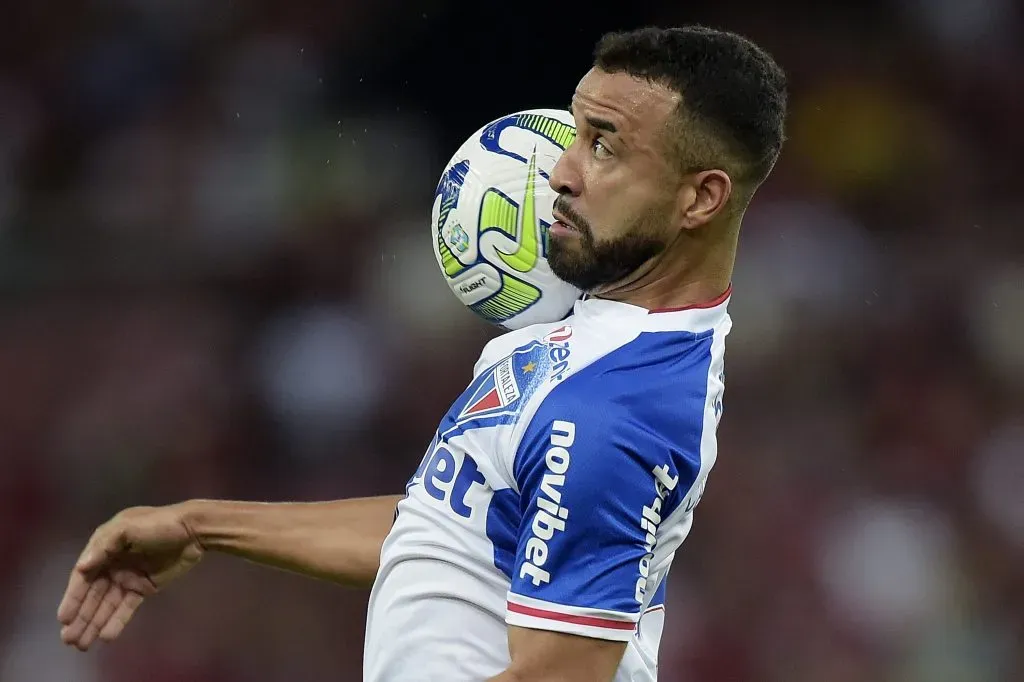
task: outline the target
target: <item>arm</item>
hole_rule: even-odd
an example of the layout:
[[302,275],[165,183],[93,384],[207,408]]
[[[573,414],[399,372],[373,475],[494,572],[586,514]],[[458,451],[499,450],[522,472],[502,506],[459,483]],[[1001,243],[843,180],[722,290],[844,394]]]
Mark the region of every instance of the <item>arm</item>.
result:
[[555,632],[513,627],[509,627],[509,643],[512,663],[508,670],[487,682],[603,682],[612,680],[625,650],[625,642],[603,640]]
[[208,500],[194,500],[182,504],[182,518],[190,533],[203,549],[237,556],[253,562],[351,586],[371,586],[376,576],[382,544],[392,525],[396,507],[402,496],[382,496],[315,503],[261,503]]
[[124,510],[96,529],[74,567],[58,610],[62,641],[85,651],[98,639],[112,641],[118,637],[146,597],[152,596],[198,564],[206,550],[222,551],[251,561],[344,584],[364,586],[372,584],[379,569],[379,555],[394,518],[398,495],[317,503],[258,503],[196,500],[163,507],[137,507]]

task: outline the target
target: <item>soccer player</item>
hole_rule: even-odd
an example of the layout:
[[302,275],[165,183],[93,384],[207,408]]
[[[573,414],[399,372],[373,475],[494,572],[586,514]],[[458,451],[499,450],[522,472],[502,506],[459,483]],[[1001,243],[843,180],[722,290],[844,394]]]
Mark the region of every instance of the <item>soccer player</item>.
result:
[[273,504],[196,500],[165,507],[126,509],[96,530],[74,568],[58,614],[63,641],[81,649],[118,636],[142,601],[194,566],[208,550],[350,585],[371,586],[364,651],[364,679],[373,681],[630,682],[656,680],[667,577],[676,551],[687,535],[716,454],[716,432],[722,412],[724,345],[731,323],[727,308],[741,218],[756,189],[773,168],[783,142],[787,89],[782,71],[764,51],[738,35],[697,27],[609,33],[596,46],[594,65],[578,84],[571,105],[579,134],[555,166],[549,182],[558,193],[549,239],[549,261],[553,272],[587,292],[567,319],[507,333],[486,344],[470,385],[445,414],[421,463],[401,496],[309,503]]

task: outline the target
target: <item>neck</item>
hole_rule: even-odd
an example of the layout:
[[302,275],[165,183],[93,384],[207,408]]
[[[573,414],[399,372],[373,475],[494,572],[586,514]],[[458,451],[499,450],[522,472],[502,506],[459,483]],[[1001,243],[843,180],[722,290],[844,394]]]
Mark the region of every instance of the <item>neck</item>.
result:
[[730,287],[736,250],[736,239],[718,239],[713,243],[703,244],[685,234],[663,252],[623,280],[591,292],[596,297],[629,303],[649,310],[682,308],[700,305],[719,298]]

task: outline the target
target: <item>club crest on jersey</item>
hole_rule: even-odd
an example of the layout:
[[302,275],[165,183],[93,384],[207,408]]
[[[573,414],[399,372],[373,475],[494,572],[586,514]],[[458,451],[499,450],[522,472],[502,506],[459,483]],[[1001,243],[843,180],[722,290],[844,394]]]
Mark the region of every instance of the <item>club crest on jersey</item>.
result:
[[502,361],[485,376],[484,380],[477,388],[460,414],[459,419],[482,416],[505,409],[520,399],[522,393],[517,378],[514,365],[515,355]]
[[518,349],[478,377],[470,389],[470,395],[456,418],[457,422],[517,411],[524,397],[529,397],[543,373],[547,368],[546,346],[541,343],[535,342],[523,348]]
[[564,378],[569,368],[571,326],[563,325],[540,338],[529,342],[482,372],[462,394],[443,419],[439,432],[441,440],[466,429],[509,423],[515,419],[522,406],[545,381],[557,382]]

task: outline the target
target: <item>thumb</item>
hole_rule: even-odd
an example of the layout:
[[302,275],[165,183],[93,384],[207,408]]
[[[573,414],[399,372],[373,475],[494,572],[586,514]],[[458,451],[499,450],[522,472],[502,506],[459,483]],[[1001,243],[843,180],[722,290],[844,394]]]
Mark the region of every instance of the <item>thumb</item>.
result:
[[85,573],[91,573],[102,567],[109,557],[121,549],[124,544],[124,535],[123,531],[114,532],[99,530],[88,544],[76,563],[75,568],[79,571]]

